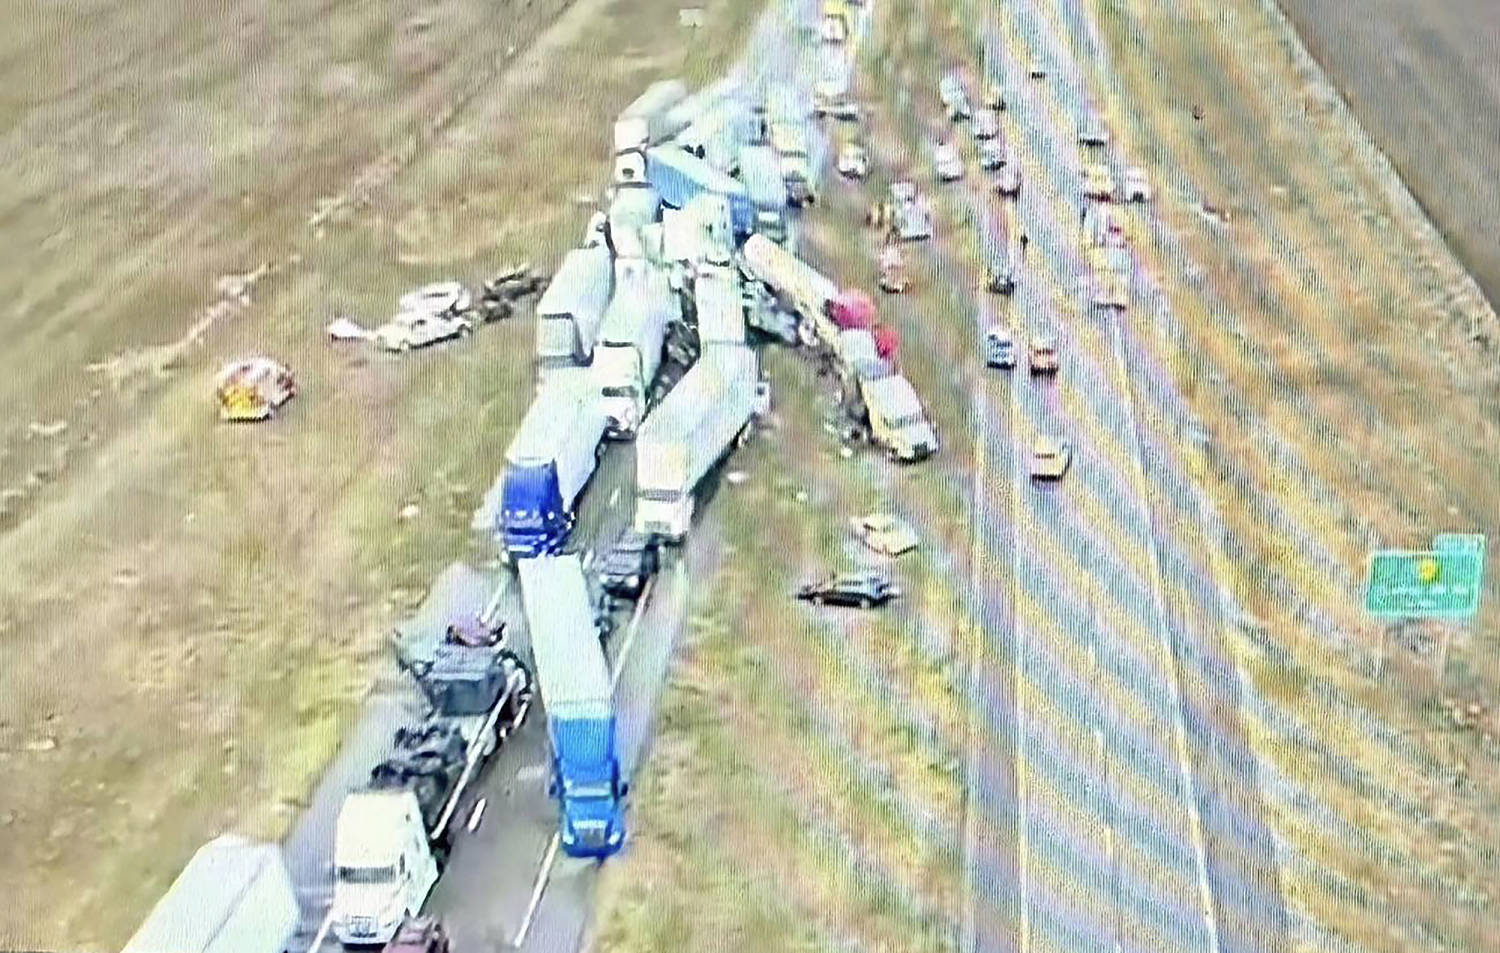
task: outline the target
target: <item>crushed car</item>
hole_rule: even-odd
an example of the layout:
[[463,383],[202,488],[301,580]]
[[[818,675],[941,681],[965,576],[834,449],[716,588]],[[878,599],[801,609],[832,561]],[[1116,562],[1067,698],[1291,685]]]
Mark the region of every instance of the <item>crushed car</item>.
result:
[[873,513],[851,519],[851,527],[857,539],[867,547],[878,553],[892,557],[897,557],[918,547],[919,539],[908,524],[889,513]]
[[473,330],[474,324],[468,317],[447,313],[441,314],[407,311],[399,314],[375,330],[373,337],[376,344],[388,351],[407,351],[466,336]]
[[215,392],[220,418],[227,421],[260,421],[269,419],[298,392],[296,382],[290,368],[268,357],[254,356],[233,361],[222,367],[215,379]]

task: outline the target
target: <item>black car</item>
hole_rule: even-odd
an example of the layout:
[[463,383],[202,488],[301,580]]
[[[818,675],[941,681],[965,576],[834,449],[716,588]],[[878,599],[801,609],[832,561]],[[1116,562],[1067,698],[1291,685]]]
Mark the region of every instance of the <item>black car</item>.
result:
[[602,562],[599,573],[600,582],[605,591],[613,596],[630,599],[640,598],[648,579],[658,571],[660,564],[660,544],[656,537],[633,532],[624,533]]
[[853,607],[868,608],[883,604],[900,594],[888,576],[880,573],[852,573],[832,576],[819,581],[801,586],[796,594],[798,599],[815,603]]

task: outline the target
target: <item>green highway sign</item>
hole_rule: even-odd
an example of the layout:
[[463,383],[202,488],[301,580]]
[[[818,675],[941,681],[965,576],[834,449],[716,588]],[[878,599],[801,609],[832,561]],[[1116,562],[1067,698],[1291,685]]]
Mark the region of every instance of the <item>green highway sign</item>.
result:
[[1434,617],[1471,618],[1477,610],[1483,565],[1482,549],[1435,549],[1428,551],[1392,550],[1378,551],[1372,555],[1365,601],[1367,612],[1382,617]]

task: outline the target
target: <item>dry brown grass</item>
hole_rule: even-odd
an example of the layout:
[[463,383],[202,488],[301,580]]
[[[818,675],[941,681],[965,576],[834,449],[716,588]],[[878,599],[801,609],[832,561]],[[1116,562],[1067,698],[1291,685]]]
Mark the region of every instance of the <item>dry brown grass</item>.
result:
[[[1285,884],[1301,949],[1480,949],[1500,926],[1493,905],[1493,820],[1500,773],[1484,731],[1457,731],[1427,703],[1436,694],[1493,706],[1500,681],[1492,610],[1484,612],[1466,643],[1454,647],[1442,685],[1371,679],[1382,630],[1361,613],[1364,554],[1378,546],[1419,546],[1437,530],[1482,528],[1500,504],[1495,462],[1496,369],[1468,335],[1494,325],[1494,317],[1324,83],[1299,54],[1285,25],[1257,2],[1185,5],[1176,17],[1146,3],[1094,2],[1117,81],[1108,98],[1126,153],[1146,159],[1158,180],[1163,230],[1177,237],[1200,273],[1188,273],[1165,247],[1150,249],[1147,262],[1164,283],[1183,331],[1179,352],[1168,357],[1181,387],[1215,436],[1211,457],[1199,470],[1223,516],[1236,595],[1248,612],[1236,646],[1257,695],[1251,726],[1269,773],[1275,824],[1285,843]],[[1228,226],[1208,225],[1195,208],[1203,200],[1232,210]],[[1205,107],[1201,123],[1189,115],[1194,103]]]
[[[29,253],[5,258],[0,285],[15,306],[0,321],[11,336],[0,379],[10,432],[0,451],[0,485],[26,488],[4,500],[0,549],[0,659],[8,675],[0,713],[0,760],[11,780],[0,800],[5,868],[26,871],[0,924],[0,946],[97,949],[118,946],[198,842],[227,827],[269,837],[282,832],[354,714],[383,648],[384,627],[469,540],[468,519],[530,394],[531,325],[524,320],[486,329],[466,344],[398,360],[327,345],[320,328],[336,309],[379,321],[406,286],[444,276],[477,279],[512,257],[549,265],[583,227],[573,194],[598,189],[606,174],[608,121],[656,70],[706,75],[749,15],[712,2],[700,52],[687,58],[670,11],[623,0],[590,0],[528,47],[564,5],[556,0],[506,7],[453,1],[439,4],[282,4],[269,14],[158,3],[151,18],[104,8],[69,18],[66,34],[54,14],[18,21],[14,51],[0,60],[9,130],[0,141],[10,168],[0,221]],[[271,351],[297,369],[304,391],[277,422],[223,428],[214,418],[208,384],[219,360],[246,349]],[[250,297],[179,348],[217,295],[216,276],[250,271],[263,261],[277,265]],[[69,421],[54,437],[27,435],[29,421]],[[415,521],[394,518],[407,501],[422,507]],[[96,377],[83,366],[125,356]]]

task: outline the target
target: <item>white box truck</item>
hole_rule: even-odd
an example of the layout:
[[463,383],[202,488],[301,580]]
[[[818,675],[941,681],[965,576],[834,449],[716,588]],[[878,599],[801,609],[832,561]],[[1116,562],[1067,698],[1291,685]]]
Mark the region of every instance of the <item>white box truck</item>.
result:
[[938,448],[937,436],[911,383],[901,374],[890,374],[877,378],[857,378],[867,417],[872,441],[884,448],[893,459],[902,462],[915,462],[932,455]]
[[638,433],[635,528],[678,543],[685,537],[691,523],[695,488],[706,473],[727,453],[737,437],[747,430],[756,404],[759,365],[754,351],[741,345],[716,344],[705,347],[698,361],[667,395]]
[[615,182],[643,181],[645,174],[644,149],[666,141],[683,129],[692,118],[682,110],[677,109],[687,97],[687,89],[684,83],[676,79],[659,81],[651,85],[621,113],[614,126]]
[[588,365],[591,361],[599,327],[613,290],[614,271],[609,249],[599,246],[569,250],[537,304],[536,350],[539,387],[550,371],[563,367]]
[[336,820],[334,847],[335,882],[330,927],[340,942],[348,946],[382,945],[392,937],[406,916],[419,912],[440,874],[438,859],[432,852],[418,799],[413,790],[360,790],[347,795]]
[[592,375],[600,396],[601,409],[606,419],[606,435],[618,439],[632,439],[647,413],[647,396],[659,370],[668,326],[681,318],[677,295],[671,287],[666,271],[644,261],[626,262],[622,260],[616,276],[616,290],[603,322],[592,368]]
[[283,953],[297,926],[300,911],[279,845],[255,842],[226,833],[201,846],[124,947],[122,953]]
[[735,344],[742,345],[746,343],[746,326],[743,294],[739,273],[732,267],[706,267],[698,272],[693,288],[700,344],[705,347],[714,344]]

